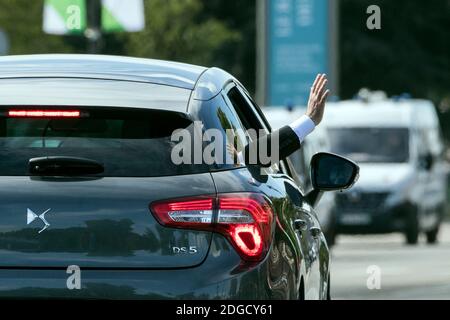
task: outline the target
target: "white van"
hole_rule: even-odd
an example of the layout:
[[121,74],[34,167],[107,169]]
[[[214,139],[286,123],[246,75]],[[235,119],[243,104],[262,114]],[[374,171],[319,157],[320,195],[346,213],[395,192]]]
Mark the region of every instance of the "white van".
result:
[[[312,184],[309,176],[302,175],[300,172],[309,172],[309,167],[312,156],[319,152],[330,152],[330,146],[326,128],[321,124],[309,135],[305,139],[300,150],[292,154],[289,158],[292,164],[298,179],[297,183],[302,190],[306,193],[312,189]],[[315,208],[323,231],[329,246],[334,245],[336,219],[334,215],[335,200],[335,196],[334,192],[327,192],[322,195],[321,199]],[[292,110],[282,107],[266,107],[262,109],[266,117],[273,129],[278,129],[293,122],[296,118],[297,119],[306,113],[306,108],[302,107],[296,107]]]
[[360,165],[360,179],[350,191],[337,194],[337,233],[349,234],[404,232],[408,244],[417,244],[419,232],[425,232],[428,243],[435,243],[441,222],[446,209],[447,191],[447,166],[443,159],[444,150],[438,118],[433,103],[423,100],[384,100],[364,102],[360,100],[346,101],[328,104],[324,119],[330,138],[332,151],[348,157]]

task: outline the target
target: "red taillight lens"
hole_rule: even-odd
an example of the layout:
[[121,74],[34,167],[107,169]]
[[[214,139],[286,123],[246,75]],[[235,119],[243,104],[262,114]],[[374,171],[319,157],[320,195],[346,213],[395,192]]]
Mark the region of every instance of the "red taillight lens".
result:
[[270,246],[273,216],[271,207],[262,194],[227,194],[219,196],[219,209],[217,221],[217,230],[228,237],[231,242],[246,260],[259,260],[264,257]]
[[79,110],[8,110],[8,117],[18,117],[35,118],[33,117],[42,118],[42,117],[49,118],[79,118],[81,114]]
[[197,198],[174,200],[163,202],[159,202],[151,204],[151,210],[160,224],[171,227],[180,228],[187,228],[203,230],[209,230],[211,224],[213,219],[213,198],[205,198]]
[[263,195],[251,193],[243,193],[241,194],[222,194],[217,197],[203,198],[179,199],[161,202],[156,202],[151,205],[151,210],[157,220],[164,226],[179,228],[211,231],[220,233],[227,238],[244,260],[253,261],[259,261],[263,259],[269,249],[272,236],[273,214],[272,208]]

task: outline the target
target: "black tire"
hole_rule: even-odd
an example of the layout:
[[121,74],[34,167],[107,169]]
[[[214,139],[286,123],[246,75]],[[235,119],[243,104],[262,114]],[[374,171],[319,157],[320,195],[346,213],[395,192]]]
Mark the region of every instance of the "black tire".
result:
[[329,248],[334,247],[332,246],[336,245],[337,231],[337,219],[335,215],[336,214],[333,214],[332,221],[329,226],[327,231],[324,234]]
[[330,289],[331,287],[330,276],[328,276],[328,280],[327,293],[327,300],[331,300],[331,289]]
[[437,239],[439,231],[439,225],[438,225],[433,229],[431,230],[426,232],[426,236],[427,244],[436,244],[438,239]]
[[300,301],[304,301],[305,299],[305,294],[304,281],[302,277],[300,285],[299,299]]
[[406,239],[406,243],[409,245],[415,245],[418,243],[419,235],[419,225],[417,211],[416,209],[410,211],[407,217],[406,222],[405,235]]
[[327,243],[327,244],[329,248],[333,247],[336,243],[336,234],[335,230],[331,229],[333,230],[329,230],[326,234],[325,232],[325,236]]

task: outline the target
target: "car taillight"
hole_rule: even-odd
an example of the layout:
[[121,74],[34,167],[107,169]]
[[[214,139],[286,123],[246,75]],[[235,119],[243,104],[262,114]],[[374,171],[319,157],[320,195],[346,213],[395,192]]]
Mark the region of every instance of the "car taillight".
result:
[[272,236],[273,212],[271,206],[263,195],[254,193],[241,193],[237,194],[222,194],[217,197],[197,197],[185,199],[177,199],[152,203],[150,207],[153,214],[160,224],[169,227],[217,232],[225,236],[230,242],[244,260],[251,261],[259,261],[263,259],[269,249]]
[[76,110],[26,110],[20,109],[22,110],[9,110],[7,115],[10,117],[15,117],[36,118],[79,118],[81,115],[80,111]]
[[172,200],[165,202],[156,202],[151,205],[151,210],[158,222],[163,225],[166,226],[178,228],[188,228],[200,230],[209,230],[213,217],[213,198],[193,198],[189,199]]

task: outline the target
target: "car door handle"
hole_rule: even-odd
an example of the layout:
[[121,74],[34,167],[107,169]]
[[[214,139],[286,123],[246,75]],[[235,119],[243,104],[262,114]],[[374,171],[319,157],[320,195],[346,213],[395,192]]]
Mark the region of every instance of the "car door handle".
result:
[[299,219],[298,219],[294,221],[294,226],[296,230],[302,231],[306,230],[307,226],[307,222],[303,220]]
[[322,232],[320,228],[316,227],[311,227],[309,230],[311,234],[314,238],[318,238],[321,234]]

